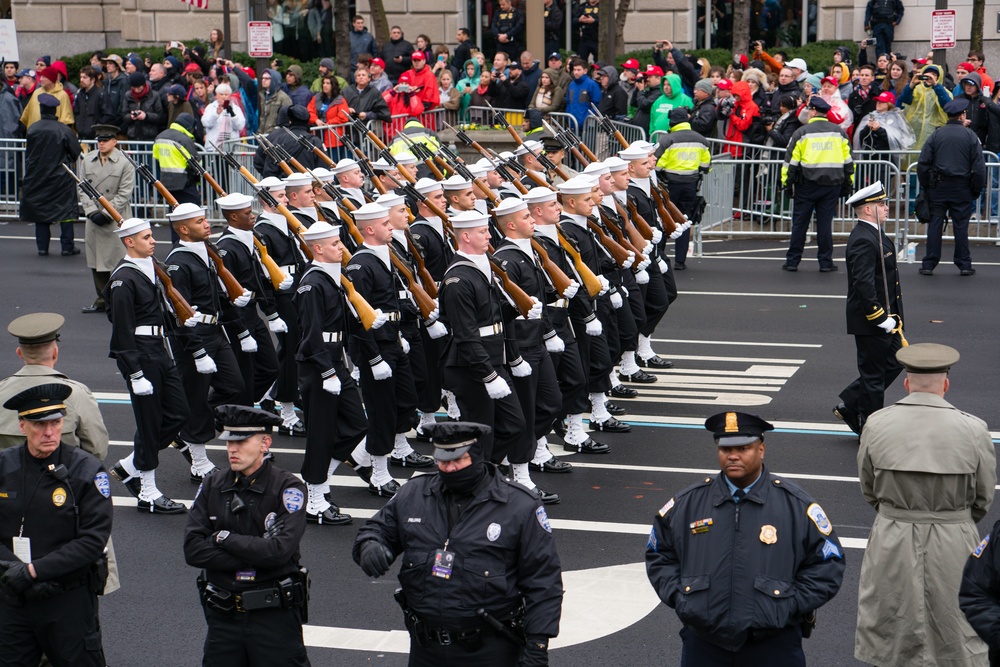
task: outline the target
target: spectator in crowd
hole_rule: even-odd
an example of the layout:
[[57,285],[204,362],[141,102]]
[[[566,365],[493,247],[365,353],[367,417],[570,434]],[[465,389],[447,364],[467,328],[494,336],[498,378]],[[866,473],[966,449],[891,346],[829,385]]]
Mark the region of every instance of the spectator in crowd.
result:
[[624,120],[628,112],[628,95],[619,83],[619,76],[617,70],[611,66],[606,66],[600,70],[599,83],[602,89],[602,96],[599,109],[602,114],[616,120]]
[[454,78],[450,68],[442,69],[438,76],[438,91],[441,102],[441,106],[448,111],[458,111],[460,107],[462,95],[454,84]]
[[3,80],[9,88],[14,88],[18,83],[16,74],[18,70],[19,63],[15,61],[6,61],[3,65]]
[[480,81],[482,70],[477,59],[471,58],[465,62],[463,71],[465,75],[460,79],[456,85],[462,95],[460,106],[460,116],[464,117],[466,109],[470,106],[472,92],[478,88]]
[[691,91],[698,78],[698,74],[688,58],[678,49],[673,46],[671,42],[667,40],[654,44],[653,55],[654,64],[660,66],[665,72],[673,70],[680,78],[683,87],[677,90],[681,92]]
[[74,103],[75,124],[78,137],[82,140],[92,140],[96,137],[92,130],[92,126],[101,123],[104,117],[106,102],[103,88],[100,83],[101,74],[93,66],[86,66],[79,71],[80,85]]
[[982,89],[985,94],[991,94],[994,90],[994,80],[987,74],[985,66],[985,56],[982,50],[970,50],[967,56],[967,60],[975,69],[974,71],[982,76]]
[[424,34],[419,34],[414,43],[414,52],[421,52],[424,54],[425,62],[431,61],[432,57],[432,46],[430,38]]
[[173,84],[165,90],[167,101],[166,107],[167,117],[167,127],[173,124],[181,113],[186,113],[194,117],[195,113],[190,102],[186,99],[184,87],[179,84]]
[[56,116],[58,120],[71,128],[75,122],[71,101],[62,84],[58,82],[59,74],[55,68],[48,66],[36,75],[38,83],[27,103],[21,117],[21,124],[28,128],[41,117],[38,101],[38,97],[42,94],[47,94],[59,101]]
[[344,91],[344,96],[348,106],[348,112],[363,121],[378,120],[389,123],[390,117],[389,108],[381,93],[370,84],[369,71],[359,67],[355,74],[355,83]]
[[311,0],[307,17],[307,26],[311,43],[310,47],[310,60],[333,51],[333,11],[331,0]]
[[161,100],[157,94],[153,93],[143,74],[136,72],[129,75],[130,90],[125,97],[120,116],[121,120],[120,126],[127,137],[132,140],[145,141],[152,141],[166,125],[166,113]]
[[735,104],[736,100],[732,93],[733,82],[725,78],[718,81],[716,87],[715,98],[718,122],[717,123],[717,136],[723,139],[728,135],[728,129],[729,119]]
[[414,50],[412,44],[405,40],[403,30],[398,26],[393,26],[390,30],[390,40],[382,46],[381,57],[385,64],[385,72],[392,84],[396,84],[401,74],[411,69],[412,64],[411,57]]
[[410,76],[410,84],[418,91],[417,95],[423,106],[423,111],[427,111],[438,106],[440,102],[436,78],[426,63],[426,57],[424,51],[416,50],[411,55],[412,69],[408,72]]
[[[288,21],[284,4],[281,0],[267,0],[267,16],[272,24],[272,39],[273,51],[276,53],[287,53],[285,41],[285,26]],[[279,67],[274,69],[282,69]]]
[[875,66],[868,64],[859,66],[857,84],[847,101],[849,108],[853,115],[853,132],[857,133],[857,127],[863,123],[865,117],[875,109],[877,94],[875,84]]
[[123,103],[125,95],[129,88],[127,75],[123,72],[123,59],[116,53],[101,59],[106,73],[104,86],[105,98],[104,120],[118,120],[118,115]]
[[691,115],[690,123],[692,129],[704,137],[711,139],[717,136],[716,130],[718,115],[713,95],[714,87],[710,79],[704,78],[695,83],[693,94],[694,108]]
[[778,102],[778,111],[780,115],[775,119],[765,124],[766,139],[764,145],[769,147],[786,148],[791,137],[801,125],[794,113],[798,106],[798,99],[790,95],[783,95]]
[[152,93],[160,97],[161,103],[166,107],[166,93],[165,88],[172,84],[167,77],[165,69],[161,63],[154,63],[151,68],[149,73],[148,80]]
[[280,76],[279,72],[273,69],[265,69],[261,77],[261,89],[259,93],[259,101],[260,115],[259,132],[266,134],[270,133],[277,125],[278,113],[281,108],[286,108],[292,105],[292,101],[288,96],[279,86]]
[[795,98],[801,97],[802,91],[801,87],[796,80],[795,72],[790,67],[784,66],[778,72],[778,82],[772,94],[774,98],[780,100],[780,96],[789,95]]
[[458,29],[456,35],[456,40],[457,44],[450,63],[452,67],[459,71],[472,56],[472,52],[475,47],[472,41],[470,32],[468,28],[463,27]]
[[228,55],[225,50],[224,45],[225,40],[223,31],[217,28],[212,28],[209,33],[208,48],[207,54],[210,59],[226,59]]
[[331,125],[340,126],[323,130],[322,135],[324,146],[330,150],[334,161],[346,156],[340,138],[344,132],[344,125],[348,120],[345,114],[349,113],[349,107],[335,77],[330,74],[322,78],[322,90],[314,96],[307,107],[310,115],[310,126]]
[[851,74],[849,65],[842,63],[837,63],[832,66],[830,76],[838,82],[838,90],[842,100],[847,101],[853,91],[853,86],[850,74]]
[[512,0],[499,0],[499,9],[494,13],[491,25],[491,32],[497,43],[498,49],[506,52],[513,59],[517,59],[524,49],[525,37],[525,19],[522,11],[512,5]]
[[404,72],[400,75],[398,84],[391,90],[383,94],[383,98],[388,106],[391,116],[405,115],[410,116],[418,116],[423,113],[424,108],[419,96],[419,91],[413,86],[410,72]]
[[21,109],[19,113],[19,117],[26,107],[36,87],[36,71],[29,69],[24,69],[17,73],[18,84],[14,91],[15,97],[19,103]]
[[[815,94],[825,100],[830,107],[836,119],[840,120],[836,123],[848,133],[853,125],[853,115],[846,103],[840,96],[838,84],[833,77],[828,76],[821,79],[819,92]],[[799,121],[804,124],[808,123],[809,112],[807,107],[800,112]],[[834,122],[834,117],[829,121]]]
[[242,109],[233,101],[233,92],[230,85],[223,83],[215,87],[215,100],[207,106],[202,117],[202,123],[205,129],[205,140],[206,150],[213,151],[213,145],[222,147],[224,142],[238,137],[246,124],[246,118]]
[[[863,150],[876,151],[902,151],[911,149],[916,141],[915,134],[900,110],[895,105],[895,98],[890,91],[882,91],[876,99],[875,110],[867,115],[857,127],[854,139],[854,146]],[[901,158],[896,155],[893,159],[898,162]],[[890,159],[890,156],[885,156],[881,159]]]
[[864,25],[865,30],[870,32],[875,39],[877,53],[890,53],[894,36],[894,29],[902,19],[904,11],[902,0],[868,0],[865,10]]
[[[657,131],[670,131],[669,113],[671,109],[682,107],[693,109],[694,105],[690,97],[684,94],[680,76],[675,73],[671,72],[664,76],[662,87],[663,94],[655,100],[650,110],[650,137]],[[753,104],[753,96],[751,91],[748,101]],[[739,82],[750,91],[749,86],[744,82]],[[754,104],[755,110],[758,105]]]
[[530,99],[529,110],[537,110],[541,116],[561,111],[563,107],[564,95],[563,89],[559,87],[557,83],[559,76],[559,72],[551,68],[546,68],[542,73]]
[[61,84],[69,96],[71,105],[78,89],[69,79],[67,66],[65,62],[61,60],[57,60],[52,63],[52,66],[58,74],[58,78],[57,82]]
[[768,104],[767,77],[762,70],[751,67],[744,71],[741,80],[747,82],[750,86],[753,100],[758,106],[762,113],[767,108]]
[[[23,110],[13,88],[5,83],[0,83],[0,139],[4,140],[22,137],[22,129],[20,123],[20,117]],[[19,155],[14,151],[0,151],[0,171],[3,175],[0,179],[0,187],[6,192],[15,192],[19,176]]]
[[563,13],[558,2],[551,0],[543,0],[544,9],[543,13],[544,17],[544,27],[545,53],[550,53],[557,52],[562,44],[564,32],[563,27]]
[[955,96],[955,99],[964,98],[970,102],[966,112],[965,126],[974,131],[981,143],[985,144],[989,125],[989,113],[1000,114],[1000,109],[988,97],[984,96],[981,87],[981,78],[978,73],[972,72],[960,80],[961,94]]
[[897,100],[897,106],[901,107],[917,138],[915,149],[921,149],[932,133],[947,122],[947,115],[943,110],[945,105],[951,100],[951,96],[940,81],[942,71],[938,65],[924,65],[922,69],[913,71],[909,82]]
[[898,100],[903,91],[907,86],[909,82],[909,77],[905,62],[899,60],[893,59],[889,64],[886,77],[881,84],[882,91],[893,92],[894,98]]
[[583,0],[576,8],[574,16],[574,25],[579,32],[580,39],[578,47],[578,56],[586,64],[592,55],[595,60],[598,56],[599,28],[599,0]]
[[142,59],[131,53],[125,61],[125,73],[128,75],[138,72],[145,75],[145,68]]
[[352,76],[358,66],[358,57],[362,54],[366,53],[375,58],[378,54],[378,49],[373,35],[370,33],[365,25],[365,19],[359,15],[355,15],[352,19],[352,23],[351,30],[349,35],[351,48],[351,70]]
[[621,71],[619,74],[619,84],[626,93],[628,110],[628,117],[630,118],[634,115],[635,107],[634,96],[636,92],[635,77],[639,71],[640,65],[636,59],[630,58],[623,63]]
[[500,96],[496,105],[502,108],[518,110],[525,110],[528,106],[531,91],[523,77],[520,63],[516,61],[510,63],[507,74],[499,74]]
[[437,79],[440,79],[440,73],[445,70],[452,72],[452,82],[456,81],[458,77],[458,70],[449,64],[450,58],[450,53],[446,45],[440,44],[433,47],[434,54],[432,72]]
[[536,88],[542,72],[539,61],[535,60],[531,51],[523,51],[520,55],[519,60],[521,66],[523,79],[528,86],[529,94]]
[[592,113],[590,104],[599,105],[602,97],[600,87],[587,73],[587,66],[584,60],[575,57],[570,63],[571,73],[573,78],[568,87],[566,97],[566,112],[570,114],[576,119],[578,126],[582,129],[586,117]]
[[741,80],[732,84],[732,96],[735,101],[729,113],[726,129],[725,139],[732,144],[727,144],[724,150],[736,158],[742,158],[744,151],[742,144],[744,140],[744,134],[749,130],[755,119],[760,115],[758,106],[753,102],[749,85]]
[[955,73],[954,78],[957,83],[956,84],[951,91],[953,98],[958,96],[963,93],[961,82],[969,73],[975,72],[975,68],[968,62],[958,63],[955,69]]
[[548,68],[553,69],[560,73],[556,83],[565,93],[572,78],[571,74],[565,65],[561,54],[557,51],[552,51],[547,58],[547,64]]
[[806,62],[801,58],[795,58],[784,64],[791,69],[795,77],[796,82],[800,83],[804,82],[806,78],[810,76]]
[[370,76],[370,85],[381,94],[386,92],[392,88],[392,83],[385,71],[386,64],[382,58],[373,58],[370,64],[369,70]]
[[[501,94],[499,83],[494,77],[490,70],[483,70],[479,78],[478,85],[472,89],[469,95],[469,102],[468,107],[476,107],[485,108],[488,103],[494,106]],[[482,111],[476,116],[470,116],[470,121],[478,123],[490,124],[489,111]]]
[[38,58],[35,65],[35,71],[40,74],[43,69],[51,65],[51,56],[47,55],[43,55]]
[[188,98],[197,118],[200,119],[204,113],[205,108],[213,99],[208,88],[208,83],[203,77],[195,78]]
[[509,74],[508,69],[511,61],[509,55],[503,51],[498,51],[494,56],[492,63],[492,72],[494,79],[498,79],[501,74],[505,75]]
[[304,81],[302,68],[298,65],[290,65],[287,70],[285,76],[285,82],[281,88],[296,105],[307,106],[312,96],[310,91],[303,83]]
[[171,84],[182,84],[184,80],[181,61],[176,57],[172,55],[167,55],[164,59],[162,63],[166,73],[166,78]]

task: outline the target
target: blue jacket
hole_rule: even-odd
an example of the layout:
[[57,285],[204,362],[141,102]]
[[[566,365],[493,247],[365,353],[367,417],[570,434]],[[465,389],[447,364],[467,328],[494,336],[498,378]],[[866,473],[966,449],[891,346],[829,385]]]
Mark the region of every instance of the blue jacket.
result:
[[366,27],[360,32],[351,29],[349,34],[351,55],[351,67],[352,71],[357,68],[358,58],[360,54],[365,53],[371,54],[373,58],[378,56],[378,49],[373,35],[369,33]]
[[566,97],[566,112],[574,116],[579,124],[581,130],[587,115],[592,113],[590,104],[599,105],[602,95],[600,85],[589,76],[585,75],[579,79],[572,79],[568,86]]

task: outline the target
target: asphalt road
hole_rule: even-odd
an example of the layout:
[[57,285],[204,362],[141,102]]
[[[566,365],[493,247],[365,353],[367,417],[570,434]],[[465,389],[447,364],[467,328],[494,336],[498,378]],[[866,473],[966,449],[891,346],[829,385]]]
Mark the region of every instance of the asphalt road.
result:
[[[875,513],[861,498],[856,479],[856,438],[830,414],[839,392],[856,374],[853,339],[844,333],[845,276],[842,244],[834,250],[841,272],[820,275],[811,249],[797,274],[782,272],[783,241],[722,241],[706,243],[706,257],[688,259],[688,270],[677,275],[681,295],[658,330],[654,348],[677,364],[637,401],[626,401],[633,433],[600,437],[613,446],[610,455],[598,457],[567,456],[577,467],[571,475],[535,475],[536,482],[562,495],[562,504],[549,507],[567,585],[561,636],[553,642],[552,665],[608,665],[677,664],[680,655],[679,624],[671,609],[658,604],[641,565],[651,517],[677,491],[718,468],[711,437],[701,426],[706,416],[733,407],[757,413],[779,426],[767,439],[767,464],[772,471],[796,478],[824,507],[844,542],[848,563],[843,589],[820,613],[819,626],[805,647],[811,665],[857,665],[852,656],[858,576],[863,546]],[[184,563],[181,545],[185,517],[141,516],[121,485],[113,481],[116,510],[114,535],[124,588],[102,600],[104,644],[110,665],[174,667],[199,664],[205,627],[195,588],[196,571]],[[349,556],[357,525],[381,506],[349,469],[336,474],[335,500],[355,517],[355,528],[309,526],[302,546],[303,562],[313,572],[313,600],[306,638],[313,665],[406,665],[406,640],[401,615],[391,596],[397,584],[393,575],[374,580],[365,577]],[[79,313],[94,297],[84,257],[36,256],[30,226],[11,224],[0,227],[4,250],[0,304],[3,323],[27,312],[56,311],[66,316],[58,368],[96,391],[112,440],[109,462],[127,455],[134,426],[122,379],[106,353],[110,327],[104,316]],[[962,279],[952,265],[942,265],[931,279],[917,275],[917,265],[905,266],[901,276],[910,342],[944,342],[958,347],[963,359],[952,372],[949,400],[998,428],[994,388],[998,354],[992,333],[999,321],[993,284],[1000,274],[1000,249],[988,244],[972,249],[978,275]],[[191,500],[195,491],[180,455],[167,451],[158,474],[158,487],[176,500]],[[296,472],[301,462],[302,439],[276,437],[278,463]],[[0,371],[9,375],[19,366],[11,340]],[[984,534],[1000,515],[995,507],[979,526]],[[887,401],[898,400],[904,393],[901,379],[888,392]],[[156,233],[165,257],[168,234],[162,227]],[[225,462],[220,450],[209,451],[217,463]]]

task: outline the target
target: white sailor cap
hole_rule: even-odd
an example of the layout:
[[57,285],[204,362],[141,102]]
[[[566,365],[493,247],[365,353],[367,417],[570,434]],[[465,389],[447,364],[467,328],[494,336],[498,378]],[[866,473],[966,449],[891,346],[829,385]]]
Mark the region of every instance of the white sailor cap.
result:
[[123,221],[117,232],[119,238],[124,238],[151,228],[149,221],[138,218],[130,218]]
[[634,147],[640,149],[645,150],[647,153],[653,151],[656,147],[655,145],[645,140],[640,139],[635,141],[630,144],[630,147]]
[[476,167],[484,169],[487,171],[496,170],[496,163],[489,159],[490,158],[483,157],[475,163]]
[[257,182],[256,186],[261,189],[265,189],[271,192],[281,191],[285,189],[285,185],[283,181],[273,176],[269,176]]
[[321,182],[331,182],[334,180],[335,176],[334,172],[324,167],[319,167],[312,169],[312,174],[315,179]]
[[390,191],[377,197],[375,203],[387,209],[390,209],[395,206],[405,203],[405,198],[402,196]]
[[454,175],[442,182],[442,188],[446,191],[461,191],[472,187],[472,183],[466,180],[462,177],[458,175]]
[[531,189],[521,197],[529,206],[556,200],[557,198],[557,192],[546,187],[536,187]]
[[306,173],[294,173],[287,176],[283,181],[286,187],[287,188],[291,188],[303,186],[311,186],[313,181],[312,177]]
[[413,165],[417,164],[417,159],[412,153],[408,152],[402,152],[393,156],[399,164],[408,165]]
[[465,211],[450,217],[450,222],[455,229],[465,229],[482,227],[488,225],[488,216],[475,210]]
[[333,225],[325,221],[320,221],[314,223],[307,229],[302,234],[304,240],[308,242],[324,239],[330,237],[339,236],[341,227],[338,225]]
[[481,166],[478,162],[477,164],[468,165],[467,170],[472,174],[474,178],[482,178],[486,177],[487,173],[493,168],[492,166],[488,167]]
[[340,174],[351,171],[356,168],[360,168],[358,162],[350,158],[342,158],[336,165],[332,171],[335,174]]
[[514,153],[515,156],[521,156],[530,152],[537,155],[543,151],[543,144],[538,141],[528,139],[518,146]]
[[618,151],[617,156],[621,159],[626,161],[643,160],[647,159],[649,155],[649,151],[640,146],[636,146],[635,142],[627,148]]
[[515,154],[509,151],[504,151],[499,153],[499,157],[505,160],[513,159],[515,156]]
[[376,220],[388,217],[387,209],[379,204],[371,202],[363,205],[353,212],[353,216],[357,222]]
[[191,203],[181,203],[165,216],[169,222],[181,221],[196,218],[205,214],[206,209],[199,205]]
[[859,190],[845,202],[850,206],[860,206],[869,203],[880,201],[889,198],[881,181],[878,181],[866,187]]
[[417,192],[426,195],[442,189],[442,183],[438,181],[428,178],[419,178],[414,185]]
[[562,183],[557,186],[559,192],[565,195],[581,195],[591,193],[596,183],[595,179],[588,176],[578,175]]
[[592,176],[597,177],[605,174],[609,174],[610,170],[604,162],[595,161],[586,166],[582,173]]
[[394,164],[389,163],[384,157],[380,157],[380,158],[370,163],[371,168],[375,171],[388,171],[396,168]]
[[253,197],[240,193],[234,193],[216,198],[215,202],[219,209],[225,211],[242,210],[250,207],[253,202]]
[[617,156],[612,156],[604,160],[603,164],[608,168],[611,173],[628,170],[628,162]]
[[527,202],[518,197],[508,197],[501,200],[501,202],[494,208],[494,212],[497,217],[503,216],[518,212],[523,210],[527,210],[528,206]]

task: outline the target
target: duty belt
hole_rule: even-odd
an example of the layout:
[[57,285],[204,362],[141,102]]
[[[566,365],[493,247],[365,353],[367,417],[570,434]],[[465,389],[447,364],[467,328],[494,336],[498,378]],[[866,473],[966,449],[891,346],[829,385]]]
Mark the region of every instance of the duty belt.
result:
[[162,337],[164,333],[164,329],[162,326],[148,325],[143,325],[141,326],[137,326],[134,331],[134,335],[139,336],[149,336]]
[[503,322],[498,322],[491,325],[479,327],[478,332],[481,337],[487,337],[504,333],[503,332]]
[[203,324],[212,325],[218,323],[218,317],[215,315],[210,315],[198,312],[192,315],[189,319],[192,319],[198,323]]
[[336,332],[322,332],[322,338],[324,342],[329,343],[338,343],[342,342],[343,338],[343,332],[338,331]]
[[383,313],[387,317],[387,321],[392,322],[399,322],[401,318],[401,313],[398,311],[392,311]]

